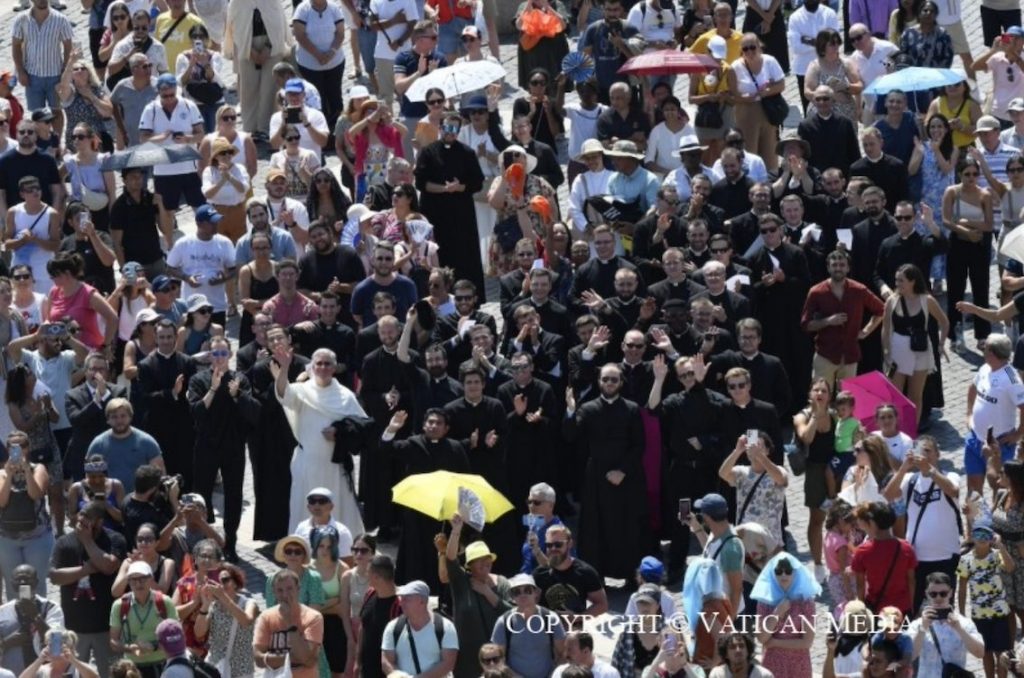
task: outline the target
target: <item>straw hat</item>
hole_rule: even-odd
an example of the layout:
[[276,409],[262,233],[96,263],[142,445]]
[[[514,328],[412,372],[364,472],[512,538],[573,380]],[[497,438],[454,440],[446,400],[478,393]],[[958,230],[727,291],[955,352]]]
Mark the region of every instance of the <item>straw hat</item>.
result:
[[214,158],[223,153],[230,153],[232,156],[238,153],[238,150],[231,142],[224,138],[218,137],[212,143],[211,157]]
[[284,550],[291,545],[299,545],[304,551],[303,564],[308,564],[310,561],[310,546],[304,538],[298,535],[289,535],[279,540],[275,546],[274,551],[274,560],[282,564],[286,562]]

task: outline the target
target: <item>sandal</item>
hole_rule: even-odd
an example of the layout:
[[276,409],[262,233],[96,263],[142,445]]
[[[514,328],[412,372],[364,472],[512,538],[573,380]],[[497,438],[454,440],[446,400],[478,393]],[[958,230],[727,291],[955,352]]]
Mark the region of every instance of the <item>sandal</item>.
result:
[[348,77],[353,80],[359,80],[363,78],[363,74],[361,70],[356,70],[353,74]]

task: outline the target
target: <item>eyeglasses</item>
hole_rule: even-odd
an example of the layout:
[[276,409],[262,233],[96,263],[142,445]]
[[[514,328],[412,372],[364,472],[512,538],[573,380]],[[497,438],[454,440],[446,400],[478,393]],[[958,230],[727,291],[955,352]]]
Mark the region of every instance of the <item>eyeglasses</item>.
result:
[[935,590],[926,592],[927,596],[933,599],[942,598],[946,598],[951,594],[951,590],[946,589],[948,590],[936,591]]
[[443,97],[442,99],[431,99],[426,102],[430,106],[438,106],[443,105],[444,101]]
[[498,664],[504,659],[500,656],[492,656],[488,657],[482,657],[481,662],[486,665],[491,665]]
[[510,592],[513,597],[517,597],[521,595],[532,595],[535,589],[531,586],[522,586],[510,589]]
[[614,377],[608,376],[610,377],[601,377],[600,380],[601,383],[620,383],[620,377]]
[[233,122],[237,120],[237,115],[225,115],[221,117],[222,122],[223,121],[229,121]]
[[353,546],[351,549],[352,553],[357,555],[362,554],[367,554],[372,553],[372,549],[365,547]]
[[760,48],[759,47],[758,45],[745,45],[741,47],[741,51],[744,52],[751,52],[756,51]]
[[468,36],[462,36],[460,40],[464,43],[468,43],[477,41],[477,37],[470,36],[466,35]]
[[33,130],[25,129],[23,130],[18,130],[18,135],[21,136],[33,136],[37,133]]
[[13,274],[12,279],[16,281],[30,280],[32,276],[29,274],[17,274],[19,275],[14,275]]
[[726,384],[729,391],[738,390],[742,390],[748,386],[748,382],[742,382],[738,383],[736,382]]
[[765,228],[761,228],[760,231],[761,234],[765,234],[774,233],[778,231],[778,227],[769,227]]
[[285,140],[289,142],[294,142],[299,141],[301,137],[296,135],[291,135],[293,136],[289,136],[285,137]]
[[143,63],[141,64],[137,64],[132,68],[137,68],[147,70],[151,70],[152,68],[152,64],[148,63]]
[[513,364],[509,366],[510,371],[515,372],[519,372],[524,371],[530,369],[530,364]]
[[850,34],[850,38],[851,42],[856,43],[858,42],[865,37],[866,37],[867,33],[860,33],[855,36]]
[[545,500],[535,499],[528,499],[527,501],[528,505],[533,506],[539,506],[546,502],[543,501]]
[[314,496],[307,499],[307,503],[310,505],[325,505],[332,502],[327,497],[321,496]]
[[642,343],[637,343],[626,343],[624,344],[626,348],[635,349],[641,349],[646,348],[646,344]]
[[471,301],[474,299],[474,295],[455,295],[455,301]]
[[710,252],[713,254],[722,254],[727,252],[731,249],[728,247],[720,247],[716,248],[710,248]]
[[195,313],[202,315],[205,315],[212,314],[212,309],[210,308],[200,308],[202,309],[198,309]]
[[41,188],[37,185],[35,186],[31,186],[21,187],[20,192],[28,194],[41,193]]
[[775,568],[775,574],[778,576],[791,576],[793,573],[793,569],[791,565],[787,562],[781,563]]
[[283,552],[285,556],[305,556],[305,551],[301,548],[284,548]]
[[914,215],[894,215],[894,219],[898,221],[911,221],[914,219]]

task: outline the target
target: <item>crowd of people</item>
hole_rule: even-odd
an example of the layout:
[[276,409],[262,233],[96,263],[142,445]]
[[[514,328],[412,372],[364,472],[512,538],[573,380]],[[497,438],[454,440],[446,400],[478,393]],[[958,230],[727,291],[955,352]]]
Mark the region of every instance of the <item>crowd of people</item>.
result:
[[[28,0],[13,21],[13,71],[0,74],[0,212],[5,216],[0,263],[0,535],[0,668],[20,678],[68,674],[91,678],[280,678],[418,676],[690,678],[963,676],[979,659],[987,678],[1024,670],[1024,482],[1023,264],[1011,233],[1024,219],[1024,34],[1019,6],[991,0],[970,7],[927,0],[749,0],[741,12],[734,2],[651,0],[525,0],[514,13],[519,87],[508,116],[503,79],[453,93],[438,76],[500,60],[498,0],[234,0],[83,0],[89,47],[80,47],[73,21],[48,0]],[[429,516],[392,500],[394,485],[438,470],[478,475],[515,507],[480,524],[468,507]],[[253,503],[253,541],[267,542],[280,569],[266,579],[262,611],[238,562],[244,504]],[[706,55],[707,69],[688,77],[620,73],[630,57],[667,50]],[[954,407],[966,407],[963,453],[949,471],[929,430]],[[945,403],[941,368],[952,352],[979,365],[967,392]],[[618,588],[629,594],[610,658],[597,658],[594,639]],[[947,69],[941,87],[870,88],[907,67]],[[980,12],[986,50],[972,55],[963,13]],[[806,533],[788,530],[795,495],[807,510]],[[870,397],[856,377],[885,384],[892,395]],[[790,71],[800,97],[784,98]]]

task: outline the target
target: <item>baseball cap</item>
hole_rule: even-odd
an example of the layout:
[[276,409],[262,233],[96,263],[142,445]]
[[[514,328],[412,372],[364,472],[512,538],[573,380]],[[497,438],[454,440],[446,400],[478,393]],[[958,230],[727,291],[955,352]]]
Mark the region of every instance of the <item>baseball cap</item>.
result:
[[285,83],[284,90],[287,93],[304,93],[304,83],[302,79],[298,78],[292,78]]
[[651,603],[660,605],[661,595],[661,590],[656,584],[650,583],[645,583],[639,587],[634,597],[635,602],[647,601]]
[[530,586],[536,588],[536,584],[532,575],[521,573],[516,575],[509,580],[509,585],[510,589],[522,586]]
[[157,641],[161,649],[169,656],[176,656],[184,654],[186,650],[186,644],[184,631],[182,626],[178,620],[172,619],[165,619],[158,624],[156,631]]
[[461,35],[470,35],[479,38],[480,36],[480,32],[478,28],[474,25],[468,25],[463,28]]
[[325,487],[316,487],[309,491],[306,496],[307,500],[314,497],[323,497],[333,502],[334,497],[332,491]]
[[1007,35],[1020,38],[1024,38],[1024,29],[1020,26],[1012,26],[1007,28],[1003,35]]
[[355,85],[349,89],[349,99],[366,98],[370,97],[370,93],[367,87],[363,85]]
[[160,89],[172,87],[177,88],[178,82],[174,75],[167,73],[158,76],[156,85],[158,90]]
[[724,497],[716,493],[711,493],[706,495],[695,503],[694,508],[705,515],[714,520],[725,520],[728,516],[728,505]]
[[429,598],[430,594],[429,586],[424,582],[420,580],[415,580],[398,588],[396,594],[399,596],[421,596],[425,598]]
[[708,41],[708,50],[712,57],[716,59],[725,59],[727,52],[727,44],[725,39],[720,36],[716,35]]
[[657,582],[661,580],[664,574],[664,565],[660,560],[652,556],[647,556],[642,559],[639,570],[641,578],[647,582]]
[[160,314],[152,308],[147,307],[140,310],[137,314],[135,320],[136,327],[143,323],[153,323],[160,319]]
[[209,204],[204,204],[195,210],[195,216],[196,222],[207,222],[215,224],[220,222],[224,216],[217,212],[213,206]]
[[277,168],[272,168],[267,171],[266,176],[266,180],[268,183],[278,178],[288,178],[284,170]]
[[1020,97],[1016,97],[1009,102],[1007,106],[1007,111],[1024,111],[1024,98]]
[[173,285],[173,279],[166,275],[160,274],[151,283],[152,290],[155,292],[166,292],[170,291]]
[[127,574],[128,577],[137,576],[143,576],[152,577],[152,569],[148,563],[141,561],[134,561],[129,567]]
[[49,107],[44,107],[31,112],[31,122],[50,122],[54,120],[54,115]]
[[1001,129],[1001,126],[999,120],[993,116],[989,115],[984,115],[979,118],[976,127],[976,131],[997,131]]

